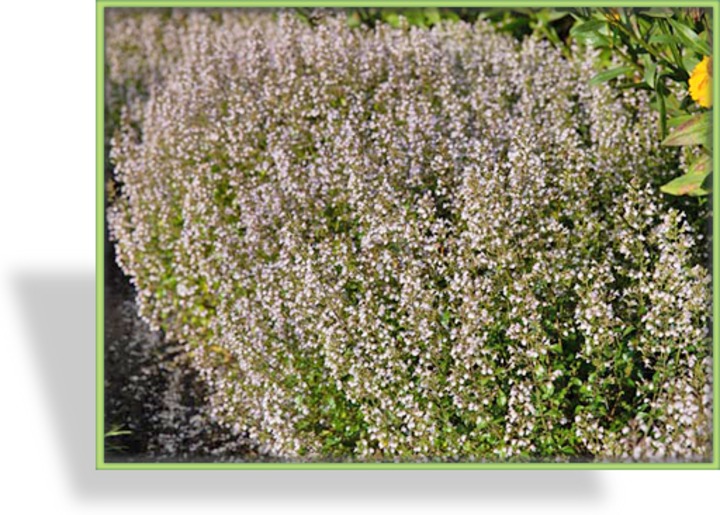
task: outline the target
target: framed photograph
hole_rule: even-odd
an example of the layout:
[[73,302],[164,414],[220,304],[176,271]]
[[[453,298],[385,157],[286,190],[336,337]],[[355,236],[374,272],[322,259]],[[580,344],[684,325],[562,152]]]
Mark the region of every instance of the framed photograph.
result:
[[714,54],[717,50],[717,2],[698,0],[693,8],[669,2],[445,2],[99,0],[97,6],[97,469],[720,469],[718,310],[713,268],[717,267],[716,188]]

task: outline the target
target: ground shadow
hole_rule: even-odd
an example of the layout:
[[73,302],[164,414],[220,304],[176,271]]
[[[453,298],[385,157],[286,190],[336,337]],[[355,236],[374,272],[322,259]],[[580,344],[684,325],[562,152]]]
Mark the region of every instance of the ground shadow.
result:
[[95,463],[95,279],[92,273],[66,274],[65,273],[17,274],[14,283],[32,345],[32,350],[37,366],[37,378],[46,392],[46,405],[54,421],[53,433],[66,463],[69,487],[81,500],[134,498],[152,501],[171,498],[177,500],[270,500],[281,496],[289,499],[362,500],[370,497],[391,502],[409,499],[427,501],[449,499],[522,499],[529,503],[546,502],[559,503],[583,500],[593,501],[602,497],[601,472],[594,471],[321,471],[96,471]]

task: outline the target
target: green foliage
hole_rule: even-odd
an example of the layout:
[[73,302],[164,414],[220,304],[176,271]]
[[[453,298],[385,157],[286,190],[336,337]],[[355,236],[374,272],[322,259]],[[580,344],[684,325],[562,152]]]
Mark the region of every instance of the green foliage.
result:
[[[653,104],[659,112],[659,133],[664,145],[702,145],[708,147],[711,112],[706,116],[687,93],[679,103],[676,99],[678,92],[688,92],[688,79],[702,58],[711,55],[708,14],[702,9],[675,8],[647,9],[600,8],[596,9],[575,9],[572,14],[576,22],[569,33],[575,40],[600,50],[600,65],[602,69],[590,82],[596,84],[616,80],[618,87],[650,90],[654,99]],[[700,166],[702,173],[690,161],[687,174],[661,188],[663,192],[675,195],[691,194],[700,195],[708,194],[710,181],[705,181],[707,165]],[[697,121],[685,125],[668,137],[668,127],[670,120],[687,116]],[[699,187],[704,183],[708,188]]]

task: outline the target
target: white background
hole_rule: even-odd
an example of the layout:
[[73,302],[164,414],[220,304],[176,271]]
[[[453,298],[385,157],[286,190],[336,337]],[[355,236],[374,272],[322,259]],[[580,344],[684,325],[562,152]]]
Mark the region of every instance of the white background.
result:
[[516,513],[704,513],[716,502],[720,475],[717,471],[556,471],[552,472],[428,471],[206,471],[94,471],[94,411],[95,113],[95,4],[92,0],[33,2],[4,2],[0,14],[0,342],[2,350],[0,435],[3,507],[13,513],[156,513],[159,509],[182,513],[222,510],[325,512],[443,512],[461,508],[499,508]]

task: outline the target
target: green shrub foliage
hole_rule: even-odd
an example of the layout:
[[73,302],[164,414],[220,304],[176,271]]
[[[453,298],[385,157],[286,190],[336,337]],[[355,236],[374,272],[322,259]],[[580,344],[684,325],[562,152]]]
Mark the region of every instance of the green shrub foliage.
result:
[[108,29],[109,77],[117,92],[138,81],[145,96],[125,110],[111,147],[120,194],[108,212],[120,264],[136,287],[141,316],[183,344],[212,392],[211,415],[221,424],[260,443],[267,453],[292,460],[705,460],[710,458],[710,275],[701,258],[704,242],[680,212],[667,206],[653,184],[676,173],[677,154],[657,144],[657,117],[642,94],[587,85],[594,72],[592,55],[568,60],[547,43],[532,38],[519,43],[484,24],[440,23],[429,30],[405,25],[350,28],[343,16],[329,15],[310,26],[290,15],[220,12],[119,17]]

